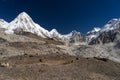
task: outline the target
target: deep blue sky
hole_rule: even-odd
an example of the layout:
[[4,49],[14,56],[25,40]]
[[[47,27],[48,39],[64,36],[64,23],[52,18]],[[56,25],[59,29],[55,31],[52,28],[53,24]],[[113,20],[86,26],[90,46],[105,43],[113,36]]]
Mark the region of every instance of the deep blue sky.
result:
[[85,34],[86,32],[90,30],[94,27],[101,27],[108,21],[113,18],[119,18],[120,16],[120,0],[0,0],[0,18],[4,19],[9,22],[15,18],[18,14],[24,11],[28,13],[33,19],[36,22],[46,29],[51,30],[52,28],[56,28],[58,31],[59,32],[65,34],[63,33],[68,33],[72,31],[72,30],[76,30],[81,32]]

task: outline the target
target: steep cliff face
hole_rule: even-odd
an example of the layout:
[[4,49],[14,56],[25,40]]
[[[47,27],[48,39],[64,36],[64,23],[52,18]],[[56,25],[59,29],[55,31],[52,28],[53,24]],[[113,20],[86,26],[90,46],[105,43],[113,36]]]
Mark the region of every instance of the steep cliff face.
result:
[[94,38],[88,43],[91,44],[101,44],[99,43],[103,44],[113,42],[116,40],[116,36],[119,35],[120,35],[120,33],[118,33],[118,32],[114,30],[111,30],[107,32],[102,32],[98,37],[94,39]]
[[117,39],[118,39],[117,35],[120,35],[120,19],[114,19],[110,20],[103,28],[100,29],[102,30],[100,30],[94,34],[90,35],[88,35],[88,37],[92,37],[89,42],[89,44],[98,44],[102,43],[102,44],[106,43],[113,42]]

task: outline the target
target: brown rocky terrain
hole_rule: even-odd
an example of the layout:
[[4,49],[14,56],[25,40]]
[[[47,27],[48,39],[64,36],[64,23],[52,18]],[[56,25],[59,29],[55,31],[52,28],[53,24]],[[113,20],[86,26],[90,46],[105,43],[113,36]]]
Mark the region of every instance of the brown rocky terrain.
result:
[[[64,48],[63,46],[65,46],[63,43],[49,39],[44,39],[32,34],[28,33],[24,34],[24,36],[22,35],[15,35],[5,34],[1,32],[0,39],[0,80],[120,80],[120,63],[115,62],[107,59],[105,58],[100,58],[96,57],[92,58],[83,58],[83,57],[79,55],[75,56],[69,55],[69,49]],[[89,53],[91,49],[95,48],[93,47],[87,46],[79,46],[77,50],[77,48],[73,49],[74,51],[85,52],[84,54],[86,54],[86,56],[88,51]],[[94,53],[97,49],[96,47],[96,50],[95,50],[91,51],[91,53],[94,51]],[[58,45],[60,46],[62,47],[58,47]],[[102,49],[105,47],[101,48]]]
[[49,55],[45,55],[35,56],[31,55],[17,56],[13,57],[5,58],[0,61],[1,64],[0,69],[0,80],[119,80],[120,78],[120,73],[119,68],[120,70],[120,64],[112,61],[106,60],[101,60],[94,58],[84,58],[72,56],[66,55],[55,54],[51,54]]

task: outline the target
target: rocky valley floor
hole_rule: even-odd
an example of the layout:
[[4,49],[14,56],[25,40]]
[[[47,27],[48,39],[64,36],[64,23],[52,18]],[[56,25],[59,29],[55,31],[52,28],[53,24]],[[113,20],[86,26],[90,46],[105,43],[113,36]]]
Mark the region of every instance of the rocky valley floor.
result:
[[0,60],[1,65],[0,68],[0,80],[119,80],[120,78],[120,64],[109,60],[105,60],[93,58],[84,58],[72,56],[66,55],[53,54],[51,55],[46,55],[34,56],[30,55],[20,56],[11,57]]

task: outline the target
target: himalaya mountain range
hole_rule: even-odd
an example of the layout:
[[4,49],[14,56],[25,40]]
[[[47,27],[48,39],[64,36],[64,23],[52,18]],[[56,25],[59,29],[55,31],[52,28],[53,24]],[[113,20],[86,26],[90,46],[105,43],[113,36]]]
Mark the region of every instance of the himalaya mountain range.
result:
[[101,28],[98,27],[86,33],[88,34],[84,35],[82,33],[75,31],[75,30],[70,33],[65,35],[61,35],[56,29],[51,29],[53,30],[49,31],[45,29],[38,24],[33,21],[32,19],[27,13],[23,12],[19,14],[14,20],[9,23],[2,19],[0,19],[0,28],[2,28],[6,29],[5,32],[5,33],[10,34],[16,34],[21,35],[25,32],[29,32],[37,35],[43,38],[51,38],[58,41],[65,42],[87,42],[89,44],[96,44],[112,42],[116,40],[118,39],[116,38],[119,34],[120,24],[120,19],[113,19],[111,20]]

